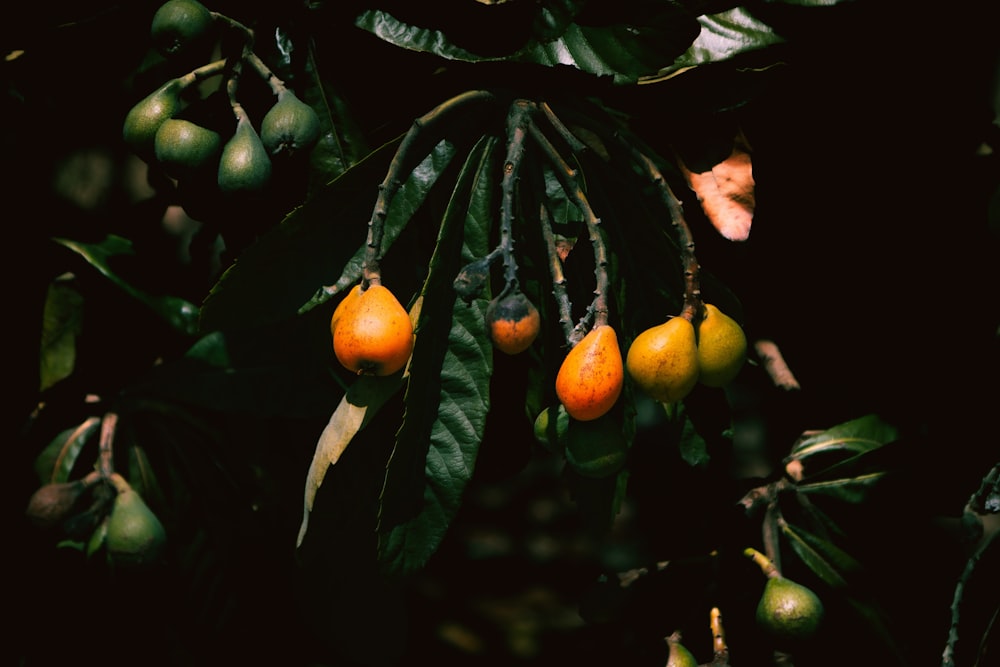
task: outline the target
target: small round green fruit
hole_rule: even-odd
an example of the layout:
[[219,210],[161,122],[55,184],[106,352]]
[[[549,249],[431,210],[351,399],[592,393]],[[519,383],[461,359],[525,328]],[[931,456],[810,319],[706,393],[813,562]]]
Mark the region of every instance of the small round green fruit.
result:
[[160,558],[164,550],[166,542],[166,532],[161,522],[148,506],[139,493],[130,488],[119,490],[107,520],[107,528],[104,540],[109,560],[112,564],[126,566],[140,566],[154,562]]
[[628,444],[622,432],[621,424],[608,413],[596,419],[583,421],[571,418],[567,426],[564,440],[565,454],[568,465],[581,476],[591,478],[604,478],[617,473],[624,467],[628,456]]
[[238,122],[234,134],[224,145],[219,163],[217,180],[220,190],[225,193],[255,192],[263,189],[270,180],[272,167],[270,159],[260,137],[249,120],[244,115]]
[[781,576],[769,577],[756,611],[756,621],[763,630],[776,639],[792,642],[801,642],[812,638],[816,633],[824,615],[824,607],[818,596],[809,588]]
[[177,56],[189,51],[196,45],[205,42],[212,33],[214,26],[213,13],[197,0],[168,0],[157,9],[152,20],[150,34],[153,45],[161,54],[167,57]]
[[313,108],[301,100],[290,89],[283,89],[279,94],[276,102],[267,112],[261,122],[260,135],[268,154],[274,157],[281,155],[291,156],[311,149],[318,141],[320,134],[320,120]]
[[155,135],[154,148],[157,161],[161,164],[167,174],[176,178],[182,178],[215,166],[221,153],[222,139],[218,133],[188,120],[172,118],[163,122]]
[[183,90],[182,80],[175,78],[169,80],[132,107],[126,116],[123,125],[123,140],[137,155],[147,160],[155,158],[155,136],[161,125],[180,111],[182,105],[181,94]]

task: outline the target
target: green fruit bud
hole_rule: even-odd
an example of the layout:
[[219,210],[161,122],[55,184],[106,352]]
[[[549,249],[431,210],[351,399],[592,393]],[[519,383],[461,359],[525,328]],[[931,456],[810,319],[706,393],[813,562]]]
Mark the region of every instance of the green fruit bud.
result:
[[564,443],[567,462],[573,470],[582,476],[592,478],[608,477],[620,471],[626,463],[628,451],[628,444],[622,433],[621,425],[608,413],[596,419],[583,421],[571,418],[567,426]]
[[215,166],[220,155],[222,146],[222,139],[218,133],[187,120],[171,118],[162,123],[155,136],[154,148],[157,161],[163,166],[167,174],[176,178],[183,178],[206,168]]
[[565,447],[565,437],[570,422],[570,418],[563,405],[559,405],[545,408],[540,412],[534,421],[533,426],[534,436],[539,443],[552,453],[563,454]]
[[298,99],[291,90],[284,89],[279,93],[277,101],[266,114],[261,123],[260,136],[269,155],[274,156],[280,154],[291,155],[311,149],[319,139],[320,131],[320,120],[312,107]]
[[242,116],[233,135],[223,148],[218,170],[218,184],[221,191],[228,193],[259,191],[268,183],[271,173],[271,161],[258,134],[248,119]]
[[698,667],[698,662],[691,652],[682,644],[679,635],[676,633],[665,639],[669,647],[668,658],[665,667]]
[[155,561],[162,555],[166,541],[166,535],[164,527],[139,494],[130,488],[119,491],[115,499],[107,521],[107,529],[104,539],[109,561],[117,565],[133,566],[147,564]]
[[211,34],[214,23],[213,15],[206,7],[196,0],[168,0],[156,10],[152,20],[150,34],[153,45],[163,55],[169,57],[178,55],[190,50],[193,46],[206,40]]
[[181,94],[183,88],[181,80],[176,78],[168,81],[134,106],[127,114],[123,126],[123,137],[126,144],[138,155],[144,159],[151,159],[155,157],[155,136],[161,125],[176,114],[182,107]]

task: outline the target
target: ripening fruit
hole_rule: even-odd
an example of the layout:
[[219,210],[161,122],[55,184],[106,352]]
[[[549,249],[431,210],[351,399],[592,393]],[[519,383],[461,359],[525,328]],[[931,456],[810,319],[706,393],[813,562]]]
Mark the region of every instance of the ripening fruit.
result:
[[109,561],[115,564],[132,566],[146,564],[157,560],[162,553],[166,542],[166,533],[162,524],[138,493],[130,487],[118,492],[107,520],[107,528],[104,540]]
[[633,340],[626,357],[626,367],[630,376],[640,388],[653,398],[663,403],[675,403],[686,397],[698,382],[699,370],[694,326],[686,317],[677,316],[642,332]]
[[44,529],[52,528],[62,523],[73,509],[78,500],[88,487],[80,480],[75,480],[70,482],[48,483],[38,488],[31,497],[25,514],[31,522],[38,527]]
[[172,118],[165,120],[156,133],[154,143],[155,156],[167,174],[176,178],[182,178],[214,165],[219,158],[222,146],[221,136],[216,132],[185,119]]
[[260,136],[269,155],[274,156],[281,154],[290,156],[302,151],[309,151],[317,142],[320,135],[320,120],[313,108],[301,100],[290,89],[282,89],[275,103],[262,118]]
[[590,478],[603,478],[619,472],[625,465],[628,455],[628,444],[622,432],[622,425],[607,413],[595,419],[587,421],[569,419],[563,441],[566,461],[573,470],[582,476]]
[[705,303],[704,317],[697,327],[697,354],[700,373],[699,382],[710,387],[722,387],[731,383],[743,366],[746,358],[747,340],[744,331],[737,322],[713,305]]
[[233,135],[224,145],[218,167],[218,184],[221,191],[227,193],[259,191],[268,183],[271,173],[271,161],[260,138],[247,116],[240,116]]
[[150,34],[153,45],[163,55],[169,57],[181,54],[188,50],[194,45],[204,41],[211,34],[213,27],[213,15],[206,7],[196,0],[167,0],[155,13],[152,20]]
[[176,78],[168,81],[132,107],[126,116],[123,126],[123,140],[138,156],[148,159],[155,157],[154,152],[155,136],[161,125],[180,110],[182,104],[181,95],[183,88],[181,80]]
[[569,415],[575,419],[585,421],[596,419],[608,412],[618,399],[622,389],[624,377],[622,358],[615,330],[610,325],[600,325],[593,329],[568,352],[559,369],[555,383],[556,393]]
[[541,328],[540,314],[532,302],[518,289],[507,294],[496,297],[489,303],[485,315],[493,345],[502,352],[513,355],[528,349],[537,337]]
[[345,368],[357,374],[383,376],[392,374],[400,370],[409,360],[414,342],[412,323],[407,312],[389,289],[379,284],[373,284],[353,298],[350,293],[345,299],[351,301],[332,320],[333,347],[336,357]]

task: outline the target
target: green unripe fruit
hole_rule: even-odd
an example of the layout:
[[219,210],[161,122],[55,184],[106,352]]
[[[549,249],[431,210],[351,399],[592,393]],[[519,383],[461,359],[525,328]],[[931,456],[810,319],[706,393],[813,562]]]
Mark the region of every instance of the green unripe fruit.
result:
[[666,639],[669,646],[668,658],[665,667],[698,667],[697,659],[693,655],[680,641],[679,637],[676,633]]
[[806,587],[783,577],[777,576],[768,579],[756,611],[756,621],[761,628],[774,638],[791,642],[799,642],[807,640],[814,636],[824,615],[824,609],[821,601],[813,591]]
[[163,525],[135,489],[128,488],[119,491],[108,517],[105,541],[109,561],[117,565],[133,566],[147,564],[155,561],[162,555],[166,541],[166,534]]
[[608,413],[596,419],[583,421],[570,418],[564,440],[566,461],[573,470],[582,476],[590,478],[603,478],[617,473],[624,467],[628,454],[628,444],[622,433],[621,425]]
[[565,446],[565,437],[569,426],[570,418],[563,405],[559,405],[544,408],[536,417],[533,424],[533,430],[536,441],[552,453],[563,454]]
[[260,136],[269,155],[274,156],[281,154],[290,156],[302,151],[307,151],[315,145],[320,135],[320,120],[313,108],[300,100],[290,89],[283,89],[279,94],[276,102],[265,115],[261,123]]
[[209,167],[214,167],[221,153],[222,143],[221,136],[216,132],[187,120],[171,118],[162,123],[155,136],[154,145],[156,159],[164,168],[167,174],[176,178],[182,178]]
[[214,24],[213,14],[197,0],[167,0],[156,12],[152,20],[150,34],[153,45],[163,55],[169,57],[181,54],[188,50],[194,45],[204,41],[211,34]]
[[181,95],[183,88],[181,80],[176,78],[168,81],[132,107],[126,116],[123,126],[123,138],[126,144],[138,155],[144,159],[151,159],[155,157],[155,136],[161,125],[176,114],[182,107]]
[[219,164],[217,181],[221,191],[225,193],[254,192],[263,189],[270,179],[271,171],[271,162],[259,135],[246,117],[242,116],[238,122],[234,134],[224,145]]

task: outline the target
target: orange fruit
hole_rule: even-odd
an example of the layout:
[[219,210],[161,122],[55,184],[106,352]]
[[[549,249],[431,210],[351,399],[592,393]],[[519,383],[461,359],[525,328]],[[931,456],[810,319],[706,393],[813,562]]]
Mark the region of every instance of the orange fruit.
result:
[[361,284],[359,283],[352,288],[342,299],[335,309],[331,318],[331,334],[335,333],[336,326],[343,313],[356,302],[361,293]]
[[493,299],[487,307],[486,317],[492,342],[497,349],[509,355],[517,354],[529,348],[540,332],[541,324],[539,312],[532,302],[520,291],[513,291],[505,296],[501,295]]
[[555,386],[557,395],[571,417],[581,421],[597,419],[609,411],[620,395],[624,379],[623,362],[615,330],[610,325],[600,325],[593,329],[569,351],[562,363],[556,377]]
[[331,319],[334,352],[339,362],[347,369],[360,375],[388,376],[401,369],[408,362],[414,344],[413,327],[408,313],[389,289],[381,285],[374,284],[362,291],[358,285],[342,300]]

